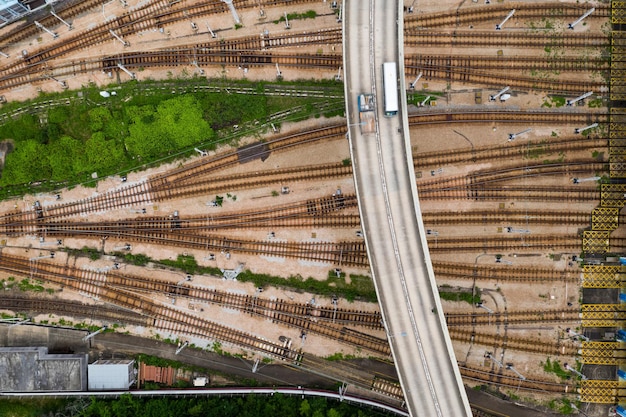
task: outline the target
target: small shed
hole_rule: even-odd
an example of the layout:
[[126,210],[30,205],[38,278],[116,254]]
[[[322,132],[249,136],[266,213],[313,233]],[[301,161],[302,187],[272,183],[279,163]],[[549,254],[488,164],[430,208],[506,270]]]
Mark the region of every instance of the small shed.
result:
[[134,360],[100,360],[88,365],[88,390],[127,390],[135,381]]

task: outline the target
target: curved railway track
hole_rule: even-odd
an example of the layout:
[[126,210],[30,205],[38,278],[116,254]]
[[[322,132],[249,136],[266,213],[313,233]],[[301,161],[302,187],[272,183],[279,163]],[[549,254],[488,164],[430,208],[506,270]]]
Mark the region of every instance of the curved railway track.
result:
[[562,322],[569,323],[580,322],[580,310],[571,309],[562,309],[527,311],[512,311],[488,313],[476,312],[450,313],[445,313],[445,318],[449,328],[460,326],[460,327],[471,328],[471,326],[506,326],[522,324],[529,324],[547,322]]
[[[223,342],[263,352],[272,356],[291,361],[298,361],[300,354],[287,346],[269,341],[250,334],[209,321],[181,311],[170,308],[156,303],[148,297],[143,297],[128,291],[100,286],[89,286],[81,285],[78,279],[68,278],[67,273],[68,266],[39,262],[34,265],[27,259],[23,259],[1,255],[0,270],[10,273],[26,276],[81,291],[119,306],[142,312],[152,319],[152,326],[161,329],[179,334],[188,334],[208,338],[215,338]],[[83,271],[84,275],[90,275],[89,271]],[[92,276],[98,274],[91,272]]]
[[85,318],[99,320],[127,325],[147,326],[151,324],[151,320],[142,314],[124,309],[103,305],[84,304],[79,302],[59,299],[41,298],[37,298],[30,296],[27,297],[5,294],[0,296],[0,309],[5,310],[12,311],[16,313],[47,314],[51,313],[61,316],[65,315],[67,316]]
[[413,163],[416,170],[432,167],[442,167],[447,165],[464,164],[518,158],[530,159],[536,155],[544,156],[561,153],[566,154],[577,152],[590,152],[599,148],[607,148],[609,138],[596,138],[592,140],[579,136],[568,136],[546,140],[525,143],[521,142],[508,142],[505,147],[501,144],[441,151],[414,153],[413,158]]
[[[140,311],[155,319],[154,326],[161,328],[160,320],[172,321],[189,327],[202,335],[202,326],[207,325],[211,329],[208,333],[221,340],[231,343],[234,337],[246,343],[246,347],[258,347],[257,337],[202,319],[189,313],[185,313],[159,304],[147,296],[138,295],[137,290],[159,291],[164,290],[168,294],[184,296],[238,309],[250,314],[271,318],[275,322],[325,336],[338,341],[388,356],[391,352],[386,339],[382,339],[360,331],[344,327],[341,323],[333,324],[331,318],[363,322],[370,327],[375,326],[380,317],[373,313],[343,310],[339,312],[331,308],[316,309],[311,306],[301,305],[278,300],[262,300],[256,297],[240,296],[219,291],[208,291],[204,288],[191,288],[154,279],[82,270],[70,266],[42,262],[32,263],[29,259],[2,255],[0,265],[0,270],[64,286],[107,300],[118,306]],[[288,358],[296,359],[295,352],[289,352]]]
[[[221,191],[217,186],[218,182],[216,178],[207,178],[206,174],[243,162],[239,158],[236,151],[211,158],[203,158],[195,162],[161,176],[152,177],[147,183],[140,183],[120,188],[101,195],[80,201],[48,206],[42,209],[40,218],[44,215],[49,218],[69,216],[161,201],[214,190]],[[577,111],[559,112],[539,111],[535,112],[509,111],[489,111],[463,112],[426,112],[409,117],[411,125],[419,125],[458,122],[566,123],[577,124],[592,122],[605,123],[608,115]],[[264,184],[279,184],[284,181],[290,182],[294,180],[294,175],[300,170],[300,180],[327,178],[338,175],[352,175],[351,167],[341,163],[331,166],[318,166],[316,173],[310,169],[294,168],[271,171],[269,176],[257,181],[255,185]],[[299,142],[304,143],[324,139],[341,137],[345,132],[345,126],[334,126],[329,128],[287,136],[271,144],[269,148],[259,145],[259,153],[290,148]],[[229,192],[240,186],[250,187],[254,186],[245,174],[236,179],[232,176],[222,177],[222,186]],[[5,222],[30,221],[38,215],[32,212],[6,214],[1,220]],[[488,190],[483,188],[480,195],[474,198],[501,198],[501,195],[491,197]],[[441,194],[431,197],[424,193],[426,198],[451,198]],[[542,198],[550,198],[548,194],[541,190]]]

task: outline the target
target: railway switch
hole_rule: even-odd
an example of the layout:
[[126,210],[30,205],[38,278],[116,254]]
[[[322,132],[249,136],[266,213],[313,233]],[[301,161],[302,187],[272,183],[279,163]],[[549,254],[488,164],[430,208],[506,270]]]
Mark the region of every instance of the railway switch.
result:
[[197,32],[199,28],[198,27],[196,23],[195,22],[191,22],[191,27],[194,32]]
[[[6,53],[2,51],[0,51],[0,55],[6,58],[9,58],[9,55]],[[2,97],[4,97],[3,95]]]
[[289,23],[288,18],[287,12],[284,12],[285,22],[285,29],[290,29],[291,27]]

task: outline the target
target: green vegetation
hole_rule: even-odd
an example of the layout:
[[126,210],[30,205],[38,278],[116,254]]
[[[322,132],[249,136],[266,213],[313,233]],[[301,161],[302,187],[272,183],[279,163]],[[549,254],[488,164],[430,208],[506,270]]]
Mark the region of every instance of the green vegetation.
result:
[[[298,20],[313,19],[317,17],[317,13],[313,10],[310,10],[304,13],[288,13],[287,16],[287,20],[289,21]],[[283,15],[278,20],[274,20],[273,23],[277,24],[285,21],[285,16]]]
[[31,283],[29,279],[27,278],[22,279],[17,285],[20,290],[26,292],[26,291],[43,292],[44,288],[42,284],[44,284],[43,283],[39,281],[35,281],[35,284]]
[[[237,138],[267,128],[262,124],[271,114],[281,113],[282,120],[303,120],[324,110],[326,116],[343,113],[342,86],[323,82],[280,83],[280,88],[295,89],[303,85],[327,90],[335,98],[329,99],[270,96],[263,94],[268,90],[273,90],[277,86],[260,82],[187,79],[157,82],[131,82],[108,89],[117,93],[105,99],[94,86],[82,90],[45,95],[23,103],[6,103],[0,116],[0,141],[8,141],[9,149],[0,181],[0,199],[28,193],[49,191],[78,184],[93,185],[101,178],[124,173],[153,164],[192,155],[196,146],[210,151],[223,142],[236,142]],[[236,89],[241,85],[252,88],[258,94],[224,94],[222,90]],[[230,127],[234,125],[241,126],[236,130]],[[97,179],[91,177],[95,171]]]
[[[310,277],[306,279],[299,275],[286,278],[264,274],[257,274],[245,269],[237,276],[237,280],[244,282],[252,282],[258,287],[272,286],[299,291],[304,291],[319,295],[331,297],[336,296],[344,298],[349,301],[360,300],[370,302],[377,302],[375,289],[371,277],[364,275],[350,274],[348,283],[345,273],[336,274],[334,270],[329,271],[327,280],[321,281]],[[206,267],[198,265],[193,255],[178,255],[176,260],[165,259],[161,260],[155,260],[143,254],[134,254],[118,252],[114,252],[113,255],[128,263],[140,266],[144,266],[151,262],[158,265],[174,268],[189,274],[208,275],[222,275],[221,269],[215,267]]]
[[342,402],[315,397],[303,398],[298,395],[288,396],[277,393],[269,396],[258,396],[252,395],[244,396],[198,397],[176,398],[172,397],[142,398],[133,397],[129,394],[124,394],[118,399],[101,399],[91,398],[91,403],[86,406],[78,416],[83,417],[102,417],[106,416],[127,417],[163,417],[167,416],[188,417],[202,416],[207,417],[251,417],[270,416],[293,417],[342,417],[346,416],[363,417],[391,415],[378,410],[361,408]]
[[551,361],[550,358],[547,358],[546,362],[541,364],[543,368],[546,373],[552,373],[556,375],[562,379],[570,379],[571,377],[570,373],[561,367],[561,365],[558,360]]
[[57,411],[65,409],[65,406],[71,401],[64,399],[54,399],[31,398],[27,399],[0,399],[0,416],[13,417],[38,417],[50,414],[53,415]]
[[558,108],[559,107],[563,107],[566,103],[566,98],[561,96],[549,96],[544,102],[541,107],[545,107],[550,108],[554,106]]
[[[443,286],[439,288],[439,295],[441,299],[451,301],[460,302],[462,301],[474,305],[481,302],[480,295],[475,295],[470,291],[464,291],[460,290],[454,291],[447,291],[443,289],[452,288]],[[478,287],[476,293],[480,292]]]
[[348,354],[349,355],[344,355],[343,353],[339,352],[338,352],[325,357],[326,360],[331,361],[340,361],[354,359],[356,358],[356,356]]
[[537,159],[541,156],[549,152],[549,144],[547,140],[542,140],[540,143],[536,143],[529,141],[527,146],[525,150],[521,151],[525,153],[524,157],[530,159]]
[[565,398],[561,398],[552,400],[547,404],[549,408],[558,412],[564,415],[574,414],[572,413],[579,408],[569,400]]
[[79,249],[68,248],[64,248],[63,251],[67,252],[69,256],[78,257],[82,257],[86,256],[93,261],[100,259],[102,257],[102,253],[98,249],[85,246],[83,248]]

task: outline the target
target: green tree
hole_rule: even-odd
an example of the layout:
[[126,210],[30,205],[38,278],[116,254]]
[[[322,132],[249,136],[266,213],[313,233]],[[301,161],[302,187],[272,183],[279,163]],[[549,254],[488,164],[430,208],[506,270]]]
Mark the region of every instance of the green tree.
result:
[[124,152],[120,142],[113,140],[106,140],[103,132],[95,132],[87,142],[85,148],[85,152],[87,159],[87,165],[79,172],[83,172],[87,169],[95,171],[109,171],[118,166],[124,159]]
[[88,111],[89,119],[89,126],[92,132],[102,131],[106,125],[112,120],[112,116],[110,111],[107,107],[100,106],[92,109]]
[[301,403],[299,412],[301,417],[310,417],[311,413],[311,407],[307,399],[304,399]]
[[84,167],[86,162],[83,150],[83,143],[68,136],[64,136],[49,143],[47,152],[49,164],[51,168],[51,179],[58,181],[66,180],[73,177],[76,174]]
[[48,159],[46,149],[44,145],[34,140],[26,140],[15,145],[14,151],[7,155],[0,182],[4,185],[11,184],[24,184],[33,181],[48,179],[51,175],[51,168]]

